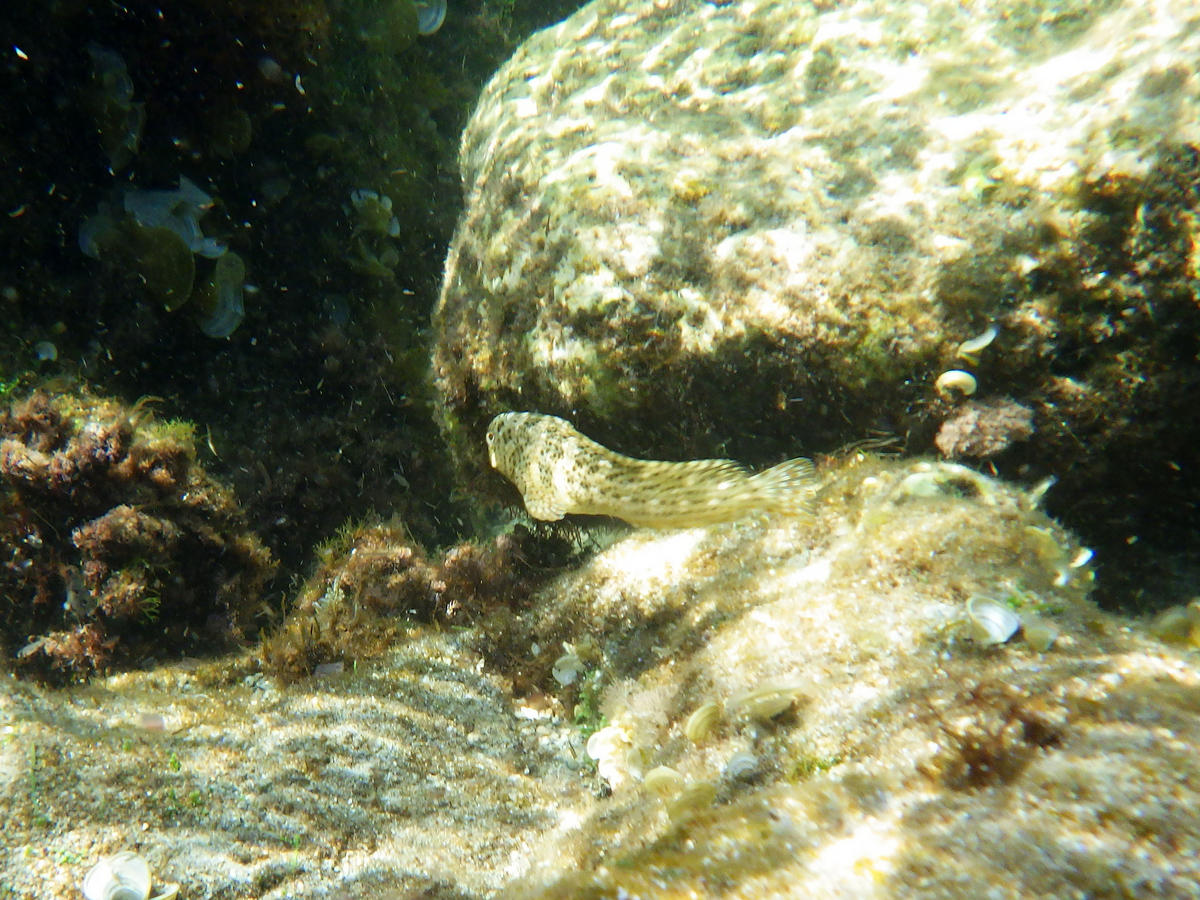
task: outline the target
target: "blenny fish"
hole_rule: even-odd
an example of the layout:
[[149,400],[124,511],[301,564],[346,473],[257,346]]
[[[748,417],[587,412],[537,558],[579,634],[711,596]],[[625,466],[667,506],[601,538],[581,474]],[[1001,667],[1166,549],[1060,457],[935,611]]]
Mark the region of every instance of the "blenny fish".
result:
[[520,489],[528,513],[535,519],[554,521],[569,513],[613,516],[639,527],[662,528],[690,527],[733,520],[753,512],[774,511],[796,514],[809,513],[816,478],[811,460],[795,458],[755,474],[730,459],[713,459],[678,462],[635,459],[619,454],[586,437],[565,420],[556,416],[527,412],[510,412],[497,415],[489,425],[486,437],[491,465]]

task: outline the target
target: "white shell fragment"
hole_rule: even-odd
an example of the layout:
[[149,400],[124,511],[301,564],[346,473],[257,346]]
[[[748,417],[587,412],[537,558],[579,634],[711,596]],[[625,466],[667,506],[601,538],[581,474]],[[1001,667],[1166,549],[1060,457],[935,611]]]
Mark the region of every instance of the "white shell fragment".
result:
[[103,857],[85,876],[82,888],[85,900],[148,900],[151,888],[151,875],[148,863],[143,857],[132,851],[123,851],[113,855]]
[[963,396],[971,396],[977,391],[977,381],[971,373],[956,368],[942,373],[935,382],[935,388],[942,396],[950,396],[956,394]]
[[[148,900],[153,883],[148,863],[142,856],[132,851],[123,851],[101,858],[85,876],[82,886],[82,892],[85,900]],[[180,887],[176,884],[168,886],[163,892],[155,896],[152,900],[174,900]]]
[[1093,558],[1095,554],[1093,550],[1089,548],[1081,548],[1069,564],[1070,568],[1075,569],[1080,568],[1088,564]]
[[564,654],[557,659],[553,665],[552,670],[553,676],[558,683],[565,686],[574,683],[585,667],[583,662],[572,643],[563,642]]
[[972,597],[967,604],[967,633],[972,640],[983,646],[992,646],[1002,644],[1010,640],[1021,626],[1021,619],[1013,610],[999,603],[979,597]]
[[641,753],[634,743],[632,731],[626,726],[619,724],[612,724],[593,733],[589,738],[585,746],[588,756],[596,761],[598,774],[615,790],[629,783],[642,779],[642,760]]

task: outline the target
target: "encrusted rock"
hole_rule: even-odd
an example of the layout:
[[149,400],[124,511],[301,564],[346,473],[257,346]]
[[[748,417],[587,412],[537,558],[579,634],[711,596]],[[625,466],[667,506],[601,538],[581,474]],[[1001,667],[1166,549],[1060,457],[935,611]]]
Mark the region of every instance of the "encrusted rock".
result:
[[443,426],[463,473],[486,489],[482,436],[489,417],[506,408],[558,414],[620,453],[663,458],[729,456],[757,464],[836,447],[881,431],[904,435],[909,451],[928,451],[947,410],[933,383],[981,333],[997,333],[970,367],[983,395],[1006,395],[1032,411],[1037,435],[1010,461],[1030,477],[1061,476],[1053,499],[1108,553],[1136,553],[1194,531],[1200,488],[1180,454],[1196,445],[1192,387],[1200,376],[1196,246],[1200,213],[1200,105],[1192,75],[1200,44],[1189,3],[1064,3],[1046,15],[1035,5],[982,8],[941,0],[912,9],[892,2],[802,4],[781,0],[694,4],[596,0],[565,22],[530,39],[488,85],[465,132],[459,157],[467,195],[436,315],[435,373]]
[[84,394],[52,394],[42,390],[0,412],[0,538],[5,564],[0,569],[0,586],[6,601],[0,612],[0,647],[20,671],[56,681],[127,666],[142,660],[228,648],[253,631],[262,589],[274,566],[268,551],[247,527],[233,494],[207,475],[196,460],[190,424],[156,421],[144,407],[130,407]]

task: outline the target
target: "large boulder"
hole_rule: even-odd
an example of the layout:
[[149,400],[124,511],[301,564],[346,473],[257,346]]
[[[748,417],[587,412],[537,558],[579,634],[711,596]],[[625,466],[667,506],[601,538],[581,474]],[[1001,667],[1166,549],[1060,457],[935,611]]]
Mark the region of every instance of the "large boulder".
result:
[[1051,501],[1109,559],[1150,546],[1183,552],[1177,535],[1194,532],[1199,498],[1191,388],[1200,380],[1197,228],[1200,169],[1200,32],[1187,2],[964,6],[958,2],[833,4],[754,0],[733,4],[597,0],[564,22],[531,38],[488,85],[464,134],[460,158],[467,196],[435,317],[435,373],[443,427],[464,476],[486,491],[482,430],[494,412],[515,407],[567,415],[587,433],[627,453],[678,457],[723,454],[757,463],[890,434],[907,449],[988,462],[1022,478],[1061,477]]

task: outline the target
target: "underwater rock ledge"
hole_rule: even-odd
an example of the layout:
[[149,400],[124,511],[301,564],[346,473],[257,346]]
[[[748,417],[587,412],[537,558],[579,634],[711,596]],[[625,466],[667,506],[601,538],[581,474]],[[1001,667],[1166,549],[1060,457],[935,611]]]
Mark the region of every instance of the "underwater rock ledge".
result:
[[[1200,95],[1194,85],[1200,35],[1190,3],[1068,2],[1043,15],[1038,4],[978,8],[937,0],[916,15],[903,3],[807,4],[781,0],[696,4],[596,0],[559,25],[531,37],[487,85],[463,136],[459,155],[467,205],[452,244],[435,323],[435,374],[442,426],[464,481],[481,493],[498,491],[487,478],[481,435],[493,414],[514,408],[563,415],[599,442],[632,456],[679,459],[727,456],[755,464],[823,452],[882,433],[896,436],[908,452],[984,457],[1006,475],[1061,478],[1052,500],[1110,561],[1109,606],[1186,601],[1197,572],[1183,538],[1199,528],[1200,481],[1189,478],[1198,446],[1192,399],[1200,373],[1200,274],[1196,252],[1200,214]],[[947,371],[963,371],[971,390],[944,390]],[[985,415],[965,414],[969,393]]]

